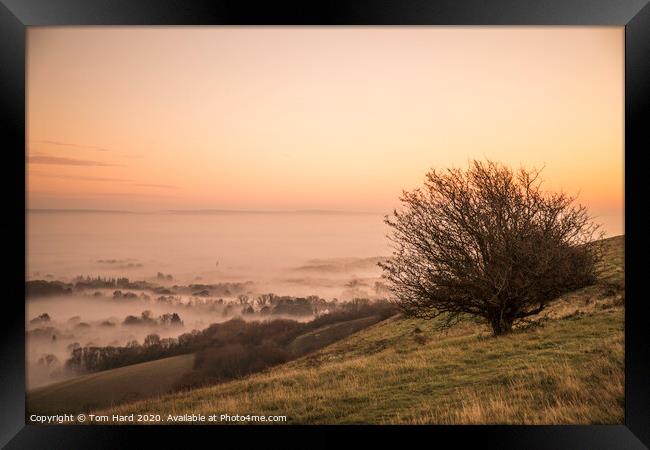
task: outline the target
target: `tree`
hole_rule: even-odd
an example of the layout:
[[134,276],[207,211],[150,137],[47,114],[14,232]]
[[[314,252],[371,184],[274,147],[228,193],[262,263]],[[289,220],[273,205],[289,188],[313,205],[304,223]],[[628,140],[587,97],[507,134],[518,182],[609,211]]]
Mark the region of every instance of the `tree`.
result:
[[141,313],[141,323],[147,325],[155,325],[155,319],[153,318],[153,314],[150,310],[146,310]]
[[262,295],[261,295],[257,297],[256,302],[257,306],[260,308],[266,307],[269,302],[269,300],[268,296]]
[[143,345],[145,348],[156,347],[154,346],[159,346],[161,342],[159,335],[155,334],[150,334],[145,337]]
[[552,193],[541,190],[540,171],[522,169],[515,171],[495,162],[472,161],[467,170],[455,169],[428,172],[423,187],[410,192],[404,191],[400,199],[404,208],[384,220],[391,229],[389,237],[394,247],[393,257],[380,264],[396,303],[406,315],[429,319],[441,316],[441,327],[448,327],[469,315],[481,318],[491,326],[495,336],[509,332],[515,324],[543,311],[551,301],[562,294],[595,282],[598,248],[592,241],[598,228],[588,215],[585,207],[575,203],[575,198],[562,193]]
[[44,313],[31,320],[30,319],[30,323],[36,324],[37,323],[45,322],[49,322],[51,319],[48,313]]
[[164,325],[177,326],[179,326],[183,324],[183,323],[180,317],[177,313],[166,313],[160,316],[160,323]]

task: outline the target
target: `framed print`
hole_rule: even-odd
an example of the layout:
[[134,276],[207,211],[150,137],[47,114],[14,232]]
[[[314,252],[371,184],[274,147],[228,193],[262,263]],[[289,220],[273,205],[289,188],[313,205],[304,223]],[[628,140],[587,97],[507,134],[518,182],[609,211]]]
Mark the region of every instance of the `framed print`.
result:
[[231,434],[245,440],[248,426],[265,439],[286,439],[286,433],[337,443],[341,433],[368,433],[381,438],[406,436],[504,448],[643,448],[649,444],[648,349],[641,278],[642,236],[636,184],[643,183],[641,156],[648,144],[642,114],[647,111],[650,9],[645,2],[396,2],[314,4],[147,1],[2,1],[0,46],[5,158],[3,232],[8,243],[2,364],[2,444],[10,448],[125,447],[141,436],[156,445]]

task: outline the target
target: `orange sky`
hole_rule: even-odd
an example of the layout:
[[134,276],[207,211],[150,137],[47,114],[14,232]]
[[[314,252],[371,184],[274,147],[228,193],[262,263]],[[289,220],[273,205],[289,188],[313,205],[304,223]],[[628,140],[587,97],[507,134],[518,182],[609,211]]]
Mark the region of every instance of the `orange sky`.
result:
[[54,28],[30,27],[28,34],[28,207],[146,210],[173,209],[321,209],[386,211],[395,206],[401,189],[419,186],[428,167],[464,166],[470,158],[486,157],[514,165],[544,165],[548,186],[577,194],[596,214],[623,215],[623,27],[547,27],[329,27],[157,27],[76,27]]

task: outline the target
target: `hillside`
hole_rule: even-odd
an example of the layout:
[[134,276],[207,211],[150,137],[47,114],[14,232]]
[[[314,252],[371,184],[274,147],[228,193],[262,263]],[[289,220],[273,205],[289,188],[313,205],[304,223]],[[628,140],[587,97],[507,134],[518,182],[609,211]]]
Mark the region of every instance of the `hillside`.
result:
[[129,400],[134,400],[167,392],[180,377],[191,369],[194,361],[194,354],[177,356],[80,376],[72,379],[35,389],[28,393],[26,401],[29,411],[34,411],[40,414],[73,413],[99,408],[103,408]]
[[397,317],[381,322],[310,355],[249,377],[213,386],[124,405],[99,412],[109,414],[145,413],[172,414],[229,414],[286,415],[289,423],[502,423],[554,424],[623,423],[624,413],[624,238],[620,236],[599,242],[605,250],[600,283],[562,297],[533,324],[516,330],[510,335],[494,338],[484,326],[467,322],[446,333],[434,332],[434,323]]
[[[193,353],[115,368],[78,376],[74,378],[34,389],[27,394],[27,404],[30,412],[46,414],[64,411],[71,413],[85,412],[95,409],[118,405],[127,402],[159,395],[178,390],[189,379],[196,375],[195,364],[197,353]],[[382,320],[381,314],[333,323],[299,335],[287,346],[288,353],[293,358],[324,347]]]
[[331,324],[317,329],[299,336],[289,344],[288,349],[291,353],[296,355],[305,354],[330,344],[380,321],[382,317],[375,315],[373,316]]

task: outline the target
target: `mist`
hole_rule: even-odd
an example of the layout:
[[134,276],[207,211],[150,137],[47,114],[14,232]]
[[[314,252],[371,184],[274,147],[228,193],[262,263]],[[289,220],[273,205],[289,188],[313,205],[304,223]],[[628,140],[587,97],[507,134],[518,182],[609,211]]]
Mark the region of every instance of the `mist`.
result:
[[[268,293],[299,297],[317,296],[329,300],[346,301],[356,298],[380,298],[383,294],[378,263],[389,254],[382,216],[377,214],[313,213],[149,213],[30,211],[27,215],[27,279],[73,283],[81,277],[126,278],[159,286],[155,292],[149,289],[124,289],[117,293],[115,289],[90,288],[56,296],[28,298],[26,311],[28,387],[32,388],[73,376],[64,366],[73,346],[123,346],[134,340],[141,343],[148,334],[156,333],[162,338],[173,337],[236,317],[252,320],[269,319],[257,313],[243,314],[237,298],[242,295],[251,298]],[[157,322],[160,316],[173,313],[179,316],[182,324],[170,325]],[[124,324],[128,316],[139,318],[145,312],[153,320],[143,324]],[[226,286],[216,292],[202,292],[200,286],[215,285]],[[312,316],[290,317],[295,320],[310,320]],[[45,313],[48,320],[38,320]]]

